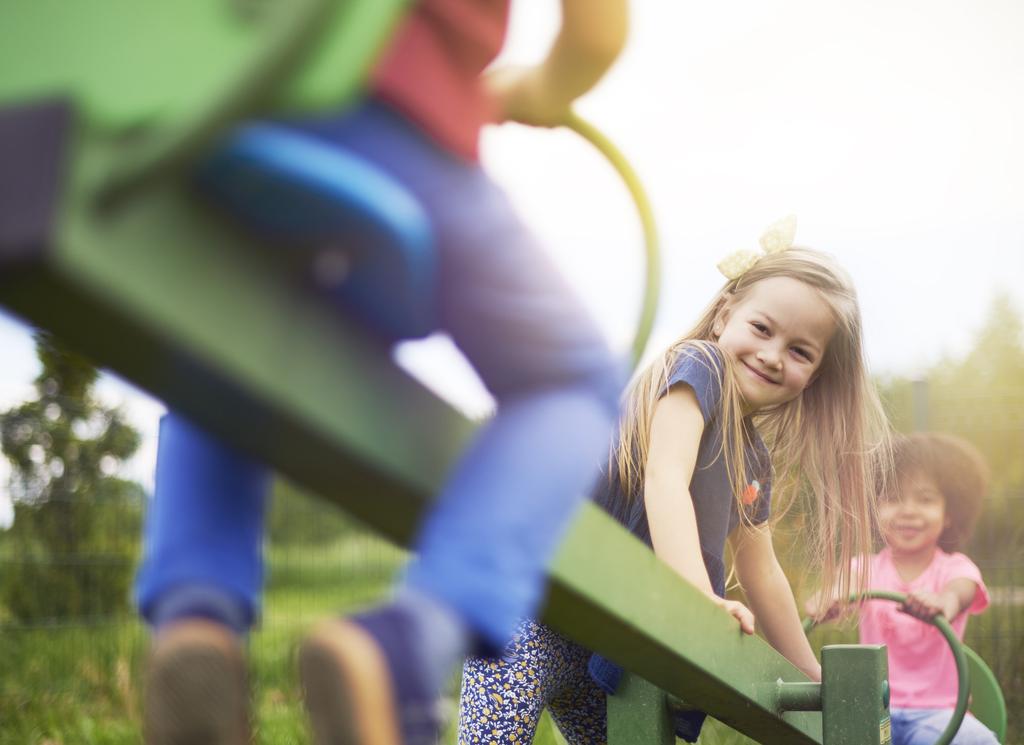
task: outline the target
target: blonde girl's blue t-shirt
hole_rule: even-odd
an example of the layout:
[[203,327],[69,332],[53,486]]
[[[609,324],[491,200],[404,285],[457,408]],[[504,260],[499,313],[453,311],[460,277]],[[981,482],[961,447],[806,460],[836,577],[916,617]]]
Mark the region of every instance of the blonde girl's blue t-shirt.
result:
[[[741,519],[722,453],[722,431],[721,410],[724,363],[718,349],[711,360],[696,348],[686,348],[678,357],[658,397],[681,385],[689,386],[695,394],[704,420],[704,428],[689,489],[693,501],[703,560],[715,593],[722,597],[725,593],[725,570],[724,555],[726,538],[739,524]],[[767,521],[770,515],[771,485],[771,464],[767,448],[749,418],[743,421],[747,436],[744,454],[747,477],[746,493],[753,500],[743,508],[754,525]],[[601,480],[594,494],[594,501],[650,547],[650,532],[642,493],[627,494],[616,473]],[[595,654],[588,665],[591,676],[600,687],[611,695],[617,689],[622,671],[617,665]],[[686,712],[676,717],[677,735],[695,743],[704,715],[698,712]]]

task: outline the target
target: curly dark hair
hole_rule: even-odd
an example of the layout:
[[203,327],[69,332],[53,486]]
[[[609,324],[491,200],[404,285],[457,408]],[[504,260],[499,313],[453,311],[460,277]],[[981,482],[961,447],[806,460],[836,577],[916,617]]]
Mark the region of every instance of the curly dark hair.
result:
[[916,433],[897,437],[894,442],[894,465],[897,476],[919,472],[934,480],[944,497],[946,513],[949,518],[949,525],[940,535],[938,543],[943,550],[949,552],[959,550],[970,538],[981,509],[981,502],[989,487],[990,471],[983,457],[975,447],[961,438],[941,433]]

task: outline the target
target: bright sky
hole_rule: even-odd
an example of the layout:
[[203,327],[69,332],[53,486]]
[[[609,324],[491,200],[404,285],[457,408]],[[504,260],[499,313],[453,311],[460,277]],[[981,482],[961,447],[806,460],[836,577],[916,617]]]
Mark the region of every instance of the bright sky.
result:
[[[577,108],[606,132],[632,160],[652,199],[661,231],[665,264],[660,312],[651,349],[658,350],[689,325],[722,282],[713,266],[734,248],[755,248],[762,228],[790,212],[799,215],[797,242],[834,253],[850,271],[860,291],[869,357],[875,372],[914,375],[948,355],[963,354],[986,314],[993,292],[1005,289],[1024,310],[1024,137],[1024,4],[1017,0],[929,1],[739,0],[727,4],[635,0],[629,47],[610,75]],[[507,189],[615,343],[625,349],[638,311],[642,267],[639,226],[625,193],[608,167],[572,134],[506,126],[485,133],[484,164]],[[487,397],[443,339],[401,348],[398,358],[471,414],[487,409]],[[540,59],[558,24],[558,3],[519,0],[503,61],[524,64]],[[31,342],[21,327],[0,317],[0,407],[27,396],[36,368]],[[137,425],[151,436],[161,406],[112,379],[104,387],[110,400],[124,402]],[[130,475],[149,483],[154,445],[150,436]]]

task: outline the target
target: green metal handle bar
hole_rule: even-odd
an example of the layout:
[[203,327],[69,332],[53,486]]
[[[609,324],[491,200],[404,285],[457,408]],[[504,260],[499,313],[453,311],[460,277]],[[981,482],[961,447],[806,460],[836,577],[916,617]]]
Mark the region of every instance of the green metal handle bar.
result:
[[259,103],[275,90],[301,60],[325,25],[325,21],[334,6],[332,0],[308,0],[297,4],[294,12],[287,15],[287,22],[276,28],[262,53],[256,56],[255,61],[227,88],[222,96],[213,100],[206,106],[141,146],[140,152],[133,152],[131,157],[119,159],[112,172],[104,178],[97,192],[98,203],[106,208],[141,185],[164,175],[208,144],[229,122],[243,118],[253,113]]
[[[968,707],[970,692],[969,670],[967,657],[959,640],[946,617],[938,615],[930,621],[944,637],[953,654],[957,670],[958,682],[958,696],[951,720],[934,745],[949,745],[952,741],[959,729]],[[853,603],[863,600],[887,600],[903,605],[908,597],[903,593],[877,590],[870,590],[860,594],[853,593],[847,602]],[[803,621],[804,632],[809,632],[817,623],[809,617]]]
[[605,156],[623,180],[637,208],[644,235],[646,266],[642,307],[631,348],[631,358],[634,369],[639,363],[649,340],[657,310],[660,291],[660,274],[661,266],[659,240],[652,209],[648,198],[637,175],[624,156],[605,135],[574,112],[570,112],[563,125],[572,130],[588,141]]

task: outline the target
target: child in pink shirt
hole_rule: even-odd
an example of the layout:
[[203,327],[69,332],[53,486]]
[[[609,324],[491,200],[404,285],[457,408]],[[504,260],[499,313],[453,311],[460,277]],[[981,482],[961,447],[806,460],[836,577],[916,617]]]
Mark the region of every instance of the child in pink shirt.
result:
[[[897,439],[894,451],[895,466],[894,493],[883,494],[879,507],[879,521],[886,547],[868,558],[870,588],[904,593],[909,597],[903,607],[888,601],[867,601],[860,612],[860,643],[886,645],[888,649],[893,745],[933,745],[949,722],[957,698],[958,682],[954,659],[946,641],[935,626],[923,622],[941,613],[949,620],[958,638],[963,638],[968,616],[984,611],[990,599],[978,568],[966,555],[956,552],[970,537],[988,481],[988,470],[980,454],[962,439],[940,434],[917,434]],[[998,745],[995,735],[971,715],[967,715],[951,745]]]

